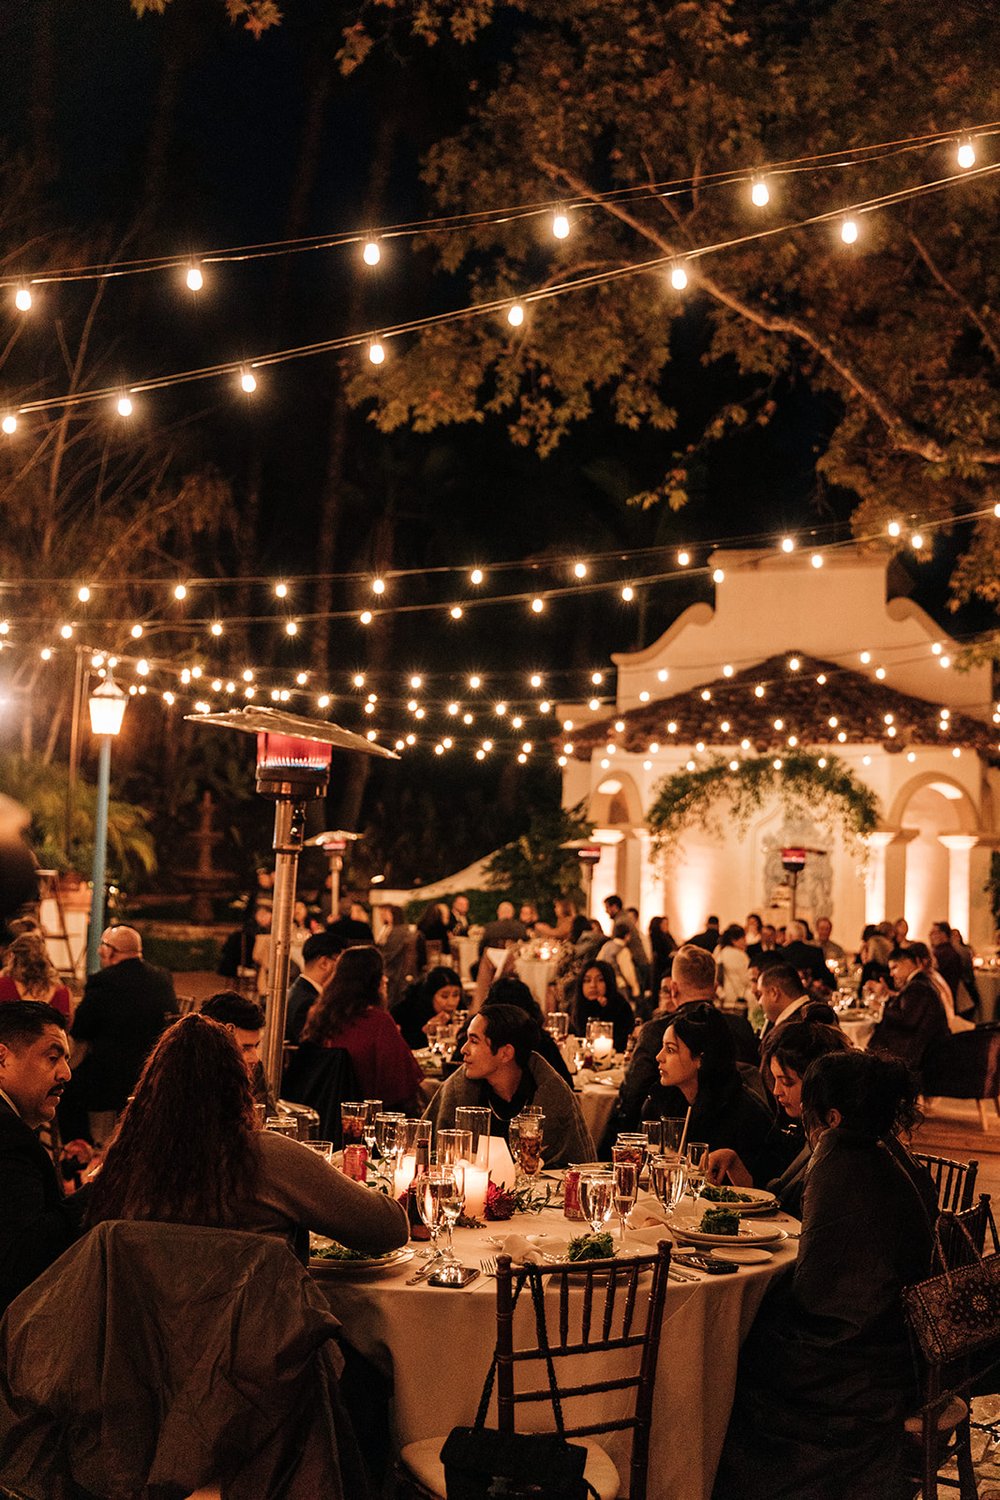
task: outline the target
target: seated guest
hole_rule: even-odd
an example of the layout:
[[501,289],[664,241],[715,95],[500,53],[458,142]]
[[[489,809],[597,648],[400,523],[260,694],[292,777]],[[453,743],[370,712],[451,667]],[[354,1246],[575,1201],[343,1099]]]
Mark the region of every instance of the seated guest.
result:
[[839,944],[832,940],[832,924],[829,917],[823,916],[816,919],[816,938],[824,959],[827,963],[831,962],[842,963],[846,960],[845,950]]
[[347,1246],[376,1256],[404,1245],[408,1235],[406,1215],[397,1203],[354,1182],[304,1145],[276,1133],[257,1130],[247,1070],[230,1029],[197,1013],[182,1018],[163,1035],[147,1062],[91,1191],[86,1220],[92,1225],[107,1219],[140,1219],[248,1230],[286,1237],[291,1242],[300,1227],[331,1236]]
[[887,987],[890,981],[889,960],[891,955],[902,950],[894,947],[891,941],[875,929],[865,927],[859,952],[862,967],[858,990],[859,998],[865,996],[866,985],[884,983]]
[[[934,966],[934,960],[927,945],[920,941],[915,941],[907,946],[916,957],[920,967],[930,980],[941,1000],[945,1013],[950,1033],[975,1029],[975,1023],[965,1017],[956,1013],[954,998],[948,985],[941,974]],[[894,951],[893,959],[903,950]]]
[[285,1021],[285,1040],[297,1045],[309,1010],[333,974],[343,945],[330,932],[325,931],[308,937],[302,947],[303,964],[300,973],[288,990]]
[[[526,983],[510,974],[494,981],[487,994],[484,1004],[513,1006],[524,1012],[536,1029],[532,1042],[532,1050],[544,1059],[567,1085],[573,1087],[573,1076],[570,1072],[558,1043],[545,1027],[545,1017],[541,1007]],[[456,1046],[456,1060],[460,1056],[467,1030],[459,1036]]]
[[[685,1006],[715,1002],[716,965],[714,955],[694,945],[684,944],[673,956],[670,976],[661,983],[659,1012],[640,1029],[636,1045],[628,1062],[617,1102],[615,1124],[619,1130],[636,1129],[641,1117],[643,1106],[651,1091],[659,1082],[658,1057],[666,1030],[674,1015]],[[759,1054],[756,1038],[745,1017],[725,1012],[723,1019],[733,1038],[738,1064],[755,1068]]]
[[529,938],[535,935],[537,925],[540,921],[539,915],[536,905],[532,902],[523,902],[518,913],[518,919],[524,925]]
[[676,1011],[666,1029],[657,1059],[660,1083],[651,1092],[641,1111],[645,1119],[682,1116],[691,1108],[687,1140],[708,1143],[712,1150],[727,1147],[737,1150],[756,1183],[765,1173],[764,1145],[771,1128],[771,1115],[759,1096],[746,1085],[737,1067],[735,1046],[724,1016],[710,1004],[698,1004]]
[[577,980],[570,1006],[572,1031],[579,1036],[586,1036],[587,1022],[591,1020],[610,1021],[613,1025],[614,1048],[616,1052],[624,1053],[635,1022],[635,1015],[631,1006],[616,984],[614,972],[610,965],[598,960],[592,960],[582,970]]
[[634,931],[625,919],[619,918],[613,925],[612,937],[601,945],[597,955],[597,960],[611,968],[631,998],[637,1002],[642,990],[642,981],[639,969],[635,963],[630,946],[630,939]]
[[745,1000],[749,978],[750,964],[747,954],[745,929],[738,924],[731,924],[725,929],[715,950],[715,957],[717,965],[717,990],[719,998],[724,1005],[734,1006]]
[[762,1044],[774,1028],[787,1023],[793,1019],[801,1019],[803,1010],[810,1009],[815,1003],[803,984],[798,970],[792,966],[781,963],[763,968],[757,982],[759,997],[765,1020],[759,1036]]
[[787,940],[783,948],[769,957],[764,954],[758,966],[762,971],[771,961],[794,967],[808,982],[817,981],[826,989],[833,991],[836,987],[836,981],[824,958],[819,946],[806,940],[806,925],[799,921],[791,921],[787,927]]
[[542,1156],[546,1166],[556,1167],[594,1159],[594,1145],[572,1088],[564,1082],[533,1048],[538,1029],[522,1011],[513,1006],[488,1004],[472,1018],[462,1052],[464,1065],[448,1078],[423,1114],[437,1129],[454,1127],[456,1109],[466,1106],[488,1106],[491,1111],[491,1135],[507,1137],[511,1120],[528,1105],[540,1107],[544,1115]]
[[748,945],[747,949],[748,959],[752,967],[761,969],[766,954],[774,953],[778,947],[776,928],[771,924],[765,924],[761,925],[758,917],[758,933],[756,939],[752,939],[749,932],[750,918],[748,918]]
[[444,966],[438,966],[431,969],[420,982],[411,985],[403,998],[389,1009],[391,1016],[399,1027],[405,1041],[414,1050],[426,1047],[431,1036],[442,1022],[452,1020],[464,1000],[460,977],[454,969]]
[[222,991],[211,997],[201,1008],[201,1014],[227,1027],[234,1037],[248,1073],[255,1102],[265,1105],[268,1114],[276,1114],[276,1103],[268,1089],[261,1058],[260,1047],[265,1020],[264,1009],[256,1002],[248,999],[233,991]]
[[[537,911],[534,907],[530,908],[534,913],[534,921],[531,934],[536,937],[546,937],[558,941],[575,941],[572,935],[577,919],[575,906],[571,898],[557,897],[554,902],[554,910],[555,920],[553,925],[539,921]],[[520,920],[525,920],[523,907]]]
[[387,991],[390,1010],[394,1009],[403,998],[407,985],[411,983],[419,971],[419,945],[417,933],[406,919],[403,909],[397,905],[388,905],[381,908],[387,919],[376,940],[382,955],[387,981]]
[[79,1234],[85,1192],[67,1198],[51,1159],[38,1137],[39,1129],[53,1122],[61,1093],[71,1075],[64,1017],[52,1007],[35,1001],[13,1001],[0,1006],[0,1182],[3,1188],[0,1215],[0,1312],[65,1250]]
[[687,939],[685,945],[692,945],[713,953],[720,939],[720,924],[718,916],[711,915],[707,918],[705,930]]
[[19,1000],[34,1000],[50,1005],[63,1016],[65,1023],[70,1019],[70,998],[68,988],[60,982],[57,971],[49,958],[44,939],[40,932],[29,932],[15,938],[8,949],[0,980],[0,1003]]
[[650,987],[654,1005],[659,994],[660,985],[665,974],[669,973],[672,956],[678,946],[670,930],[669,918],[665,916],[656,916],[650,921],[648,929],[649,946],[652,957]]
[[336,970],[311,1008],[302,1031],[302,1040],[331,1048],[343,1048],[350,1056],[362,1097],[381,1099],[384,1109],[413,1113],[417,1107],[422,1075],[398,1027],[385,1009],[385,978],[381,958],[375,946],[349,947],[340,957]]
[[522,922],[516,918],[513,904],[509,901],[501,901],[498,906],[496,919],[485,924],[479,946],[480,958],[488,948],[502,948],[510,943],[522,941],[526,938],[527,932]]
[[869,1051],[891,1055],[905,1063],[920,1078],[931,1053],[945,1042],[950,1034],[944,1006],[928,975],[922,969],[918,952],[909,946],[900,950],[889,964],[894,993],[882,986],[882,993],[886,996],[881,1018],[869,1042]]
[[814,1150],[804,1189],[802,1229],[798,1257],[784,1278],[768,1291],[741,1354],[734,1407],[713,1494],[714,1500],[885,1500],[905,1493],[901,1457],[904,1415],[919,1402],[900,1298],[902,1288],[929,1275],[932,1242],[931,1225],[919,1193],[885,1146],[908,1088],[904,1070],[891,1060],[853,1051],[819,1058],[808,1067],[802,1090],[803,1123]]
[[336,917],[331,916],[327,923],[327,933],[337,941],[340,950],[355,946],[367,946],[373,944],[373,934],[366,910],[361,904],[348,897],[339,901]]

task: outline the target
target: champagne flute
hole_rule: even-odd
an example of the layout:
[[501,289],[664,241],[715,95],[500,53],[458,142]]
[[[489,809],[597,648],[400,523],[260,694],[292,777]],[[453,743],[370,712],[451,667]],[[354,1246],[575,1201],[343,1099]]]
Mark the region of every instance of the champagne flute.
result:
[[620,1227],[620,1239],[623,1246],[625,1238],[625,1221],[635,1204],[639,1186],[639,1170],[634,1161],[625,1160],[615,1163],[613,1170],[614,1186],[614,1207],[619,1217]]
[[683,1195],[686,1179],[687,1159],[675,1154],[654,1156],[651,1160],[650,1173],[654,1194],[667,1214],[672,1215]]
[[391,1160],[395,1153],[398,1126],[404,1121],[405,1117],[401,1112],[381,1112],[376,1115],[375,1124],[375,1138],[380,1157],[378,1172],[379,1179],[391,1182],[392,1171]]
[[694,1199],[698,1198],[705,1181],[707,1159],[710,1153],[710,1144],[703,1142],[689,1142],[686,1147],[686,1154],[688,1163],[687,1178]]
[[364,1139],[370,1157],[372,1156],[376,1143],[376,1123],[378,1115],[382,1112],[382,1101],[370,1099],[364,1101],[365,1112]]
[[428,1256],[428,1261],[443,1260],[443,1254],[438,1243],[438,1235],[441,1223],[441,1196],[444,1173],[440,1167],[431,1167],[416,1180],[413,1186],[418,1213],[422,1222],[429,1231],[431,1239],[431,1249]]
[[464,1205],[464,1168],[456,1164],[448,1168],[440,1168],[441,1182],[439,1194],[440,1212],[447,1228],[447,1246],[445,1256],[445,1263],[451,1265],[459,1264],[453,1248],[453,1230]]
[[594,1234],[598,1234],[611,1216],[614,1202],[614,1178],[609,1172],[582,1176],[580,1180],[580,1200],[582,1211]]

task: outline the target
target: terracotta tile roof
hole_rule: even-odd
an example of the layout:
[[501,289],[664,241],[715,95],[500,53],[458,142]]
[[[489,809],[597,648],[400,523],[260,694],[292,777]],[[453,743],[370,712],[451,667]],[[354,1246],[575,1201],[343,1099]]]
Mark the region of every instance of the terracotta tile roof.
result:
[[[905,694],[843,666],[789,651],[689,691],[662,698],[576,729],[571,736],[574,757],[585,760],[599,746],[612,742],[632,753],[646,753],[652,742],[732,747],[746,737],[757,754],[788,748],[788,736],[796,736],[799,747],[838,747],[838,743],[882,743],[889,752],[905,751],[910,746],[930,745],[978,750],[996,761],[1000,756],[1000,727],[954,710],[942,721],[942,706]],[[624,722],[623,732],[614,731],[617,721]],[[791,660],[798,660],[798,670],[790,669]],[[760,697],[754,693],[759,685],[765,689]],[[846,732],[846,742],[836,737]]]

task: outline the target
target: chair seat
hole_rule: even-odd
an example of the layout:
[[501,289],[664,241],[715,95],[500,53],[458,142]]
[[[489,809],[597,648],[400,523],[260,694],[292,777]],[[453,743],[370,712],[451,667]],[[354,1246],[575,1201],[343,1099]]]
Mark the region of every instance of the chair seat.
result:
[[[936,1425],[938,1433],[952,1432],[967,1416],[969,1409],[965,1401],[957,1396],[952,1396],[938,1414]],[[921,1413],[917,1412],[906,1419],[904,1423],[904,1429],[908,1436],[919,1439],[922,1434],[923,1419]]]
[[[409,1475],[430,1494],[443,1500],[446,1494],[445,1473],[440,1456],[447,1435],[439,1435],[406,1445],[401,1451],[400,1462]],[[596,1441],[586,1438],[568,1439],[587,1450],[585,1478],[597,1492],[601,1500],[616,1500],[620,1493],[621,1481],[615,1465],[603,1448]]]

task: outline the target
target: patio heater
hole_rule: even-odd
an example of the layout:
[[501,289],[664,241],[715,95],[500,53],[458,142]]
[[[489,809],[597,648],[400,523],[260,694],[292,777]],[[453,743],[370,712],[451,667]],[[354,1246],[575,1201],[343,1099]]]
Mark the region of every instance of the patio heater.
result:
[[328,857],[331,883],[331,920],[337,920],[340,895],[340,879],[344,864],[344,855],[350,844],[362,837],[356,832],[341,830],[327,830],[306,840],[306,847],[320,847]]
[[591,915],[591,895],[594,866],[599,862],[602,854],[602,844],[590,840],[570,840],[560,845],[561,848],[575,851],[579,860],[587,915]]
[[326,795],[333,747],[396,760],[395,753],[332,723],[270,709],[249,706],[239,710],[185,716],[191,721],[256,735],[257,742],[256,791],[275,802],[274,837],[275,869],[266,1027],[264,1041],[264,1071],[274,1098],[280,1093],[293,908],[299,857],[304,844],[306,802]]

